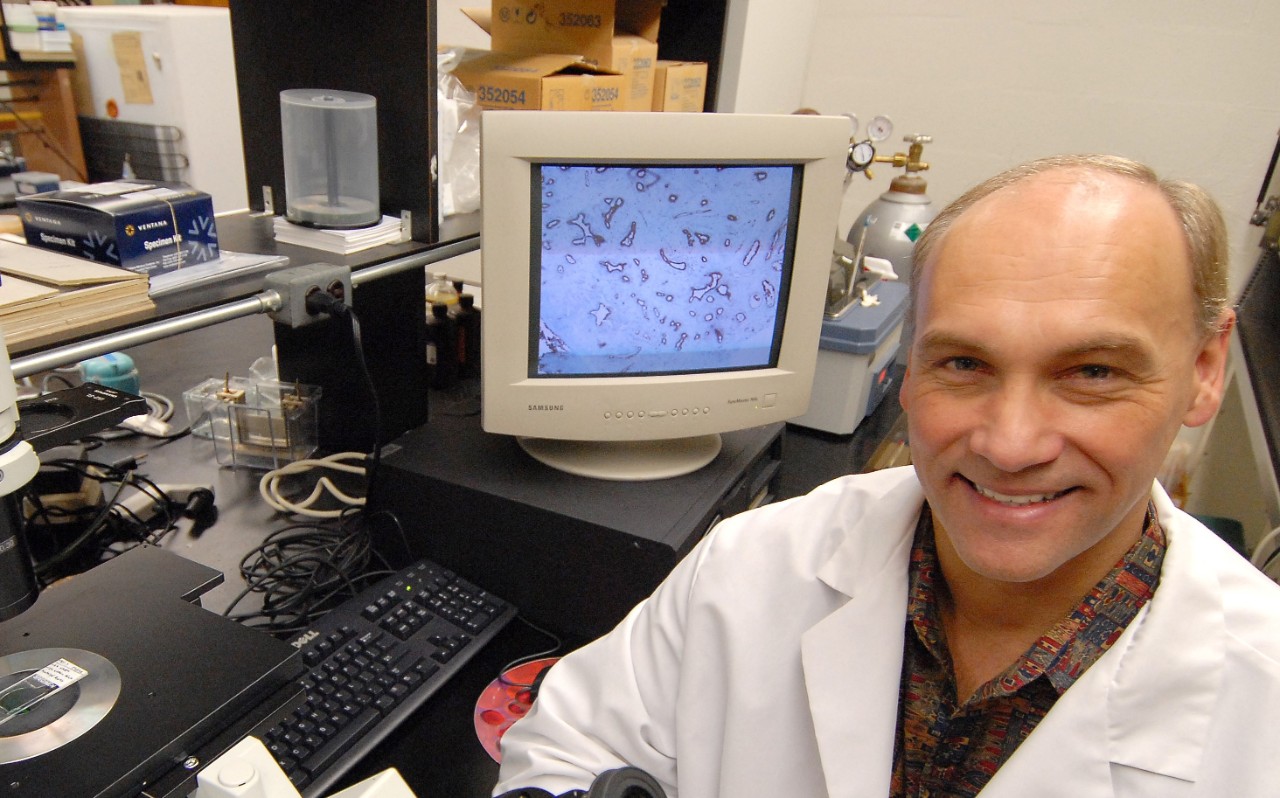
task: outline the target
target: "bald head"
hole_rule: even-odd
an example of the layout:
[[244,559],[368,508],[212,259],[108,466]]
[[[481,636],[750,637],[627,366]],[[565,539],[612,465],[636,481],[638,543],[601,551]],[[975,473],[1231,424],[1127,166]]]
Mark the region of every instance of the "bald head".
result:
[[1126,182],[1148,187],[1166,203],[1181,237],[1182,248],[1189,273],[1176,261],[1169,264],[1168,279],[1190,279],[1194,302],[1194,319],[1201,331],[1208,334],[1218,329],[1227,305],[1228,242],[1222,215],[1216,204],[1204,190],[1190,183],[1160,180],[1149,167],[1130,160],[1111,156],[1077,155],[1045,158],[1017,166],[995,176],[972,188],[941,211],[929,225],[914,247],[909,324],[914,321],[923,274],[930,268],[950,230],[973,209],[991,195],[1016,189],[1020,183],[1052,173],[1055,180],[1077,181],[1083,193],[1072,196],[1101,204],[1119,201]]

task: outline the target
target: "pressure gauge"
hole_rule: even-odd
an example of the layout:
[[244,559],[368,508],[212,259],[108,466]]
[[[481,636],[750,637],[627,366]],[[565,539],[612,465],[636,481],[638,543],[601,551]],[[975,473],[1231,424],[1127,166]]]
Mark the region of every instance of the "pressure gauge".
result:
[[874,142],[882,141],[888,138],[893,133],[893,126],[891,120],[885,116],[875,116],[868,124],[868,137]]
[[864,170],[873,163],[876,151],[874,146],[871,141],[866,140],[852,144],[849,150],[847,167],[852,171],[860,171]]
[[852,112],[845,112],[841,115],[850,120],[851,127],[850,132],[850,140],[852,141],[857,135],[859,127],[859,120],[856,114]]

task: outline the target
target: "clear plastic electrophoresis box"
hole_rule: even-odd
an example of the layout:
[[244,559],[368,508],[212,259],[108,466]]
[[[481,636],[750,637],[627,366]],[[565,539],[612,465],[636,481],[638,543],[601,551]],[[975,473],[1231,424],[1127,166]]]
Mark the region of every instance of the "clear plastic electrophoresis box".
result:
[[230,376],[223,378],[209,378],[184,393],[184,401],[194,436],[213,439],[216,461],[221,465],[249,468],[273,469],[310,456],[318,446],[318,422],[317,409],[321,391],[318,386],[269,381],[259,381]]

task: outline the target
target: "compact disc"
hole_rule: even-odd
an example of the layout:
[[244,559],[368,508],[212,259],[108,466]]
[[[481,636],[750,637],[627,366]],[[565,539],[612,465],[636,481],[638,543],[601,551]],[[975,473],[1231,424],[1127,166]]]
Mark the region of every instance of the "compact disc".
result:
[[65,659],[88,671],[90,675],[31,709],[29,713],[0,726],[0,765],[18,762],[36,757],[54,750],[86,733],[107,716],[116,703],[121,691],[120,671],[106,658],[86,650],[71,648],[45,648],[15,653],[0,657],[0,686],[6,686],[60,659]]
[[488,685],[477,700],[474,716],[474,724],[477,736],[487,753],[497,762],[501,762],[499,742],[509,727],[531,709],[533,700],[529,689],[539,674],[560,658],[544,658],[525,663],[508,670]]

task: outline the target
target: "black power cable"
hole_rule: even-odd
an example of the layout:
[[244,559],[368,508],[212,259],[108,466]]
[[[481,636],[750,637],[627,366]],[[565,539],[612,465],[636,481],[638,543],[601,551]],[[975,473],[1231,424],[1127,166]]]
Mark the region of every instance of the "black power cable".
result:
[[347,322],[350,327],[354,352],[359,370],[369,395],[372,408],[373,426],[373,437],[369,460],[366,469],[366,497],[371,496],[380,465],[381,449],[379,438],[382,426],[380,401],[378,391],[369,369],[365,356],[359,321],[354,309],[341,300],[324,291],[315,290],[306,296],[305,303],[307,312],[314,315],[324,313]]

